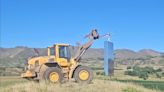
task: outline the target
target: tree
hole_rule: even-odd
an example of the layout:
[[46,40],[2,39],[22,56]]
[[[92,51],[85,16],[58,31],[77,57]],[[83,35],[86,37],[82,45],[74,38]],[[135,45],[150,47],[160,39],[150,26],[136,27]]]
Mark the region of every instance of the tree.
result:
[[147,78],[149,77],[147,72],[142,71],[141,73],[140,71],[139,78],[143,78],[145,80],[149,79]]
[[156,77],[161,79],[162,75],[161,73],[157,72],[156,75]]

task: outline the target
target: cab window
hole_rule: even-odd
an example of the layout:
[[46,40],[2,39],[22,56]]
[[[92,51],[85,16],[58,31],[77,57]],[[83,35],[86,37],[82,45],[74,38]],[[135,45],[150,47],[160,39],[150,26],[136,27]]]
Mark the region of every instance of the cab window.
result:
[[53,47],[51,48],[50,49],[50,55],[55,55],[55,48]]
[[59,46],[59,58],[70,58],[70,52],[69,54],[68,46]]

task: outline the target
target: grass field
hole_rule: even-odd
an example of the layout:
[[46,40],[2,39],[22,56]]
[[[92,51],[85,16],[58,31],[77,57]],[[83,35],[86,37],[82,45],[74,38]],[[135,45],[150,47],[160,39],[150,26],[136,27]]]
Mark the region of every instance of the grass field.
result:
[[26,80],[19,77],[0,77],[0,92],[164,92],[164,79],[159,79],[152,77],[151,77],[147,80],[146,81],[137,77],[135,77],[124,75],[124,73],[125,69],[119,69],[115,70],[114,76],[110,78],[109,76],[99,75],[96,74],[96,72],[100,72],[104,71],[100,68],[101,69],[95,69],[94,72],[94,78],[93,83],[89,84],[78,84],[73,81],[68,82],[61,84],[55,84],[42,82],[38,83]]
[[152,89],[156,89],[159,90],[164,91],[164,81],[151,81],[137,80],[119,80],[117,81],[128,83],[133,83],[141,85],[145,87],[146,88]]
[[12,76],[14,77],[11,76],[9,77],[0,77],[0,89],[3,88],[11,86],[22,83],[28,82],[28,80],[23,79],[17,76]]
[[151,76],[146,80],[141,79],[138,77],[136,77],[132,76],[134,77],[122,74],[124,73],[124,70],[115,70],[115,78],[114,76],[113,80],[125,83],[132,83],[137,85],[141,85],[145,87],[146,88],[160,90],[164,92],[164,78],[162,78],[160,79],[153,76]]
[[78,84],[74,82],[68,82],[61,84],[55,84],[42,82],[38,83],[30,81],[28,81],[18,77],[1,77],[0,80],[0,92],[162,92],[162,90],[160,91],[155,89],[151,89],[145,88],[144,87],[137,84],[126,81],[118,81],[102,79],[94,79],[93,83],[89,84]]

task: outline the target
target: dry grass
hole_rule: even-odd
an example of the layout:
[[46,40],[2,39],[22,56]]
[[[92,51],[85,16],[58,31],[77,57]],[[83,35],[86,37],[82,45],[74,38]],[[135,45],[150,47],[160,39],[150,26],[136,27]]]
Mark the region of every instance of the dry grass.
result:
[[130,83],[122,83],[113,81],[99,80],[94,80],[92,84],[78,84],[73,82],[69,82],[62,84],[55,84],[42,82],[38,83],[32,82],[21,83],[16,85],[5,87],[0,90],[0,92],[159,92],[159,91],[147,89],[141,86],[132,84]]

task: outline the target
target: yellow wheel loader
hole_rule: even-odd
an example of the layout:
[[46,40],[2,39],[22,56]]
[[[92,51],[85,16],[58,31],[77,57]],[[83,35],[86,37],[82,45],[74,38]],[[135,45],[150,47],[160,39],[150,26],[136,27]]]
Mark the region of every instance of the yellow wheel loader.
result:
[[40,81],[41,80],[46,80],[55,83],[60,83],[64,81],[65,80],[70,80],[74,78],[76,82],[81,83],[90,83],[93,79],[93,74],[90,68],[86,66],[83,66],[79,64],[80,59],[82,56],[91,45],[92,45],[93,41],[99,38],[99,35],[96,29],[93,29],[91,33],[86,36],[89,40],[88,42],[82,45],[79,45],[77,53],[76,52],[75,57],[72,57],[71,58],[69,46],[71,45],[65,44],[56,44],[52,46],[47,48],[47,56],[43,56],[30,58],[28,60],[24,73],[21,74],[21,77],[28,79],[36,80]]

